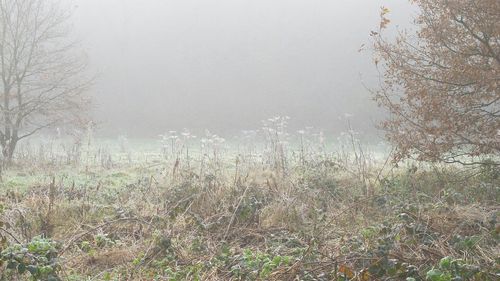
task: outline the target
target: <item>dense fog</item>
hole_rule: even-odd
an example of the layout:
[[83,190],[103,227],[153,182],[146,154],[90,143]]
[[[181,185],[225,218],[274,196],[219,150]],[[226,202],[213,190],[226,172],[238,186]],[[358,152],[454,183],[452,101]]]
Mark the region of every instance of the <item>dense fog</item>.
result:
[[372,100],[366,87],[376,86],[377,74],[371,58],[369,32],[378,28],[380,6],[390,7],[392,19],[399,24],[407,22],[412,12],[407,1],[359,0],[313,0],[301,1],[279,0],[216,0],[210,1],[170,0],[81,0],[74,3],[74,30],[89,58],[91,69],[98,77],[91,91],[94,98],[94,114],[100,125],[100,133],[104,135],[127,134],[133,136],[154,136],[166,130],[188,128],[195,130],[209,129],[221,133],[234,133],[244,129],[259,128],[261,120],[276,115],[286,115],[292,118],[291,125],[295,127],[314,126],[334,133],[345,129],[347,116],[358,130],[373,132],[376,121],[383,114]]

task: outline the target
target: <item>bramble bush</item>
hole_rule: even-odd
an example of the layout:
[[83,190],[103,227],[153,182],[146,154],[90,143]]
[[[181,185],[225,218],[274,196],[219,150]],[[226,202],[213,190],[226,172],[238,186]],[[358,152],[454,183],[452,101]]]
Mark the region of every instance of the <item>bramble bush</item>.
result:
[[52,240],[40,237],[35,237],[31,242],[24,244],[16,244],[9,246],[0,253],[0,266],[6,268],[7,274],[18,275],[24,275],[29,273],[32,280],[55,281],[60,279],[56,273],[60,270],[60,266],[58,258],[58,244]]

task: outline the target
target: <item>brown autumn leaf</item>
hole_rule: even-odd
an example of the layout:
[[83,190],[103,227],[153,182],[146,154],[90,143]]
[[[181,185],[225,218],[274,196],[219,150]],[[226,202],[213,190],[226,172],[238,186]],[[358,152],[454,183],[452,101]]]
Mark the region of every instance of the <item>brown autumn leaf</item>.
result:
[[339,268],[339,272],[343,274],[346,277],[350,279],[354,277],[354,275],[355,275],[353,270],[345,265],[341,265]]
[[386,137],[396,148],[395,161],[407,158],[430,161],[443,161],[449,163],[500,165],[496,156],[500,154],[500,91],[498,84],[500,77],[500,0],[457,1],[435,0],[411,0],[421,10],[414,20],[416,32],[402,29],[394,39],[389,39],[381,34],[391,21],[385,17],[390,11],[382,6],[380,14],[381,18],[379,33],[371,32],[374,43],[374,62],[383,71],[380,88],[374,92],[375,99],[380,106],[388,110],[390,116],[380,125],[386,132]]

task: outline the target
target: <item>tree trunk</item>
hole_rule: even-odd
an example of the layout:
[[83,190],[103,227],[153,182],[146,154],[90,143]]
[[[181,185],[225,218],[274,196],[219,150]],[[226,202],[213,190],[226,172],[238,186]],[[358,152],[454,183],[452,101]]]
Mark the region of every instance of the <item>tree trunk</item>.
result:
[[5,141],[5,143],[2,148],[3,162],[3,166],[6,167],[10,166],[12,164],[12,160],[16,146],[17,146],[18,140],[17,138],[12,138],[9,140]]

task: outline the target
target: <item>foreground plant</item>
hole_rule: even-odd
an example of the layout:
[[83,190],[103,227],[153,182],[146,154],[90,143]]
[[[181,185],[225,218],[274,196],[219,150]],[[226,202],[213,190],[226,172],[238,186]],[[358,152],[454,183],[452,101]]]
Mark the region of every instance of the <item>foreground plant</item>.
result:
[[463,260],[459,259],[454,259],[451,257],[446,257],[441,259],[438,266],[435,267],[428,271],[426,275],[426,280],[437,281],[448,281],[471,280],[490,280],[487,275],[480,271],[479,267],[466,264]]
[[42,280],[53,281],[60,280],[57,274],[60,268],[58,257],[58,247],[57,243],[49,239],[37,237],[27,244],[15,244],[2,251],[0,255],[0,267],[4,267],[7,271],[6,274],[17,274],[22,275],[29,274],[33,280]]

